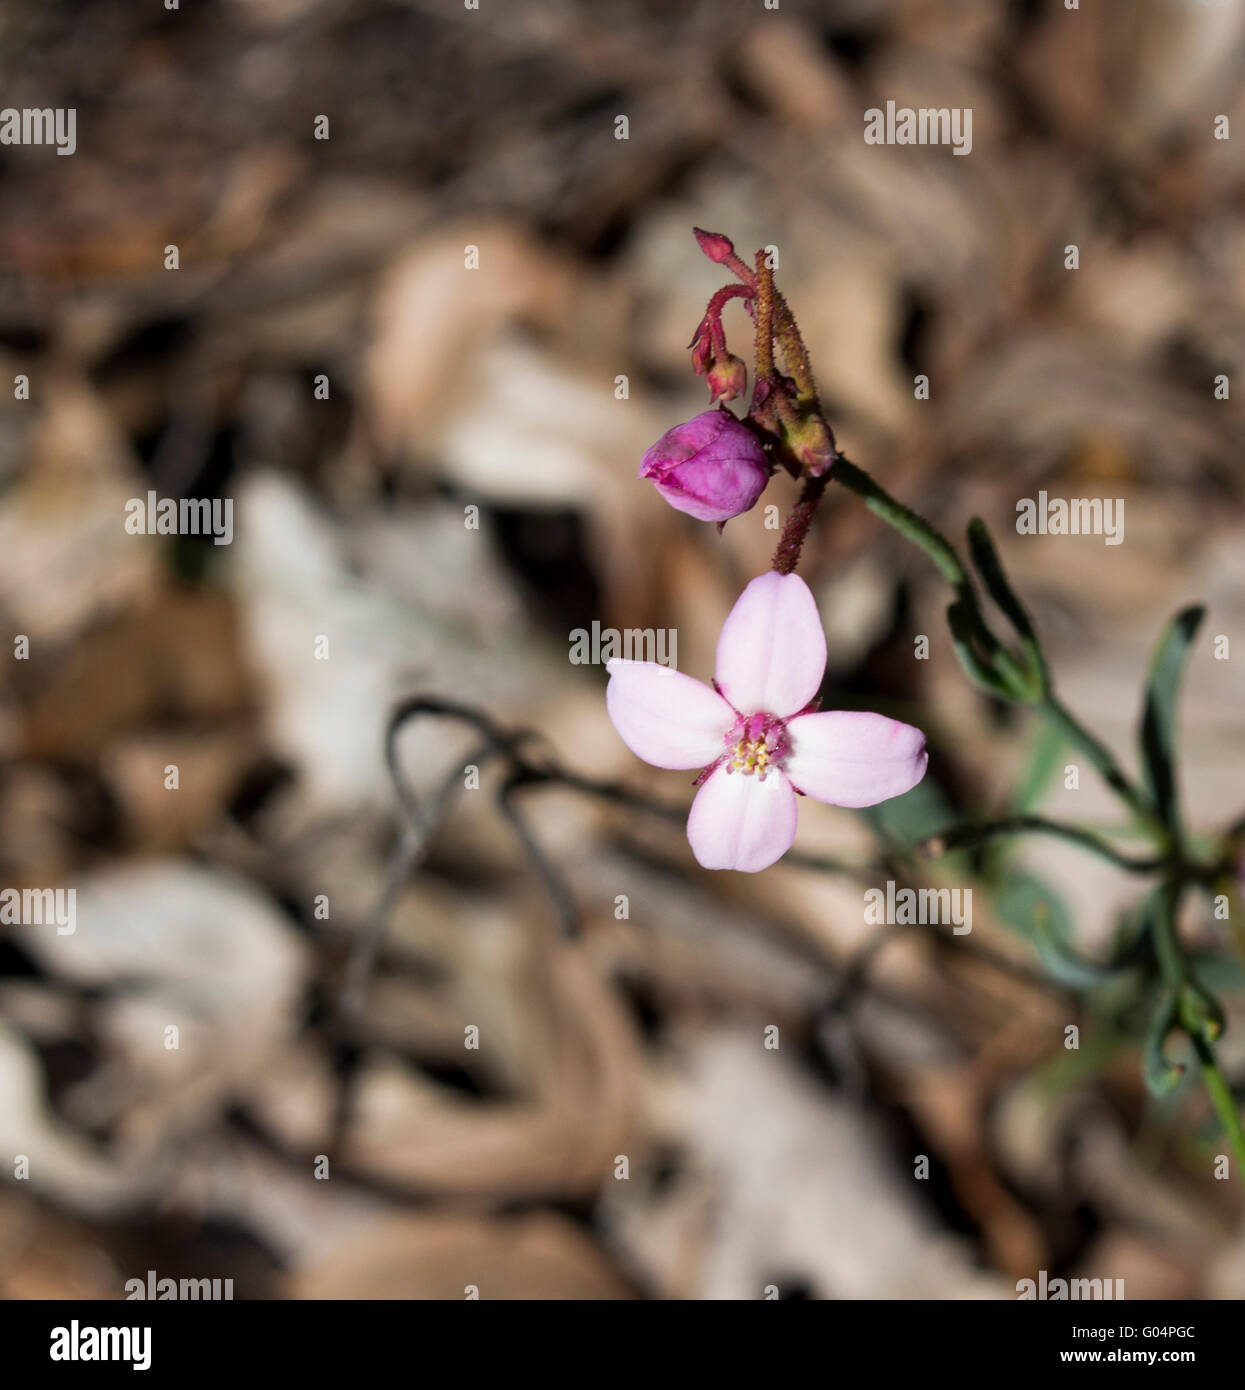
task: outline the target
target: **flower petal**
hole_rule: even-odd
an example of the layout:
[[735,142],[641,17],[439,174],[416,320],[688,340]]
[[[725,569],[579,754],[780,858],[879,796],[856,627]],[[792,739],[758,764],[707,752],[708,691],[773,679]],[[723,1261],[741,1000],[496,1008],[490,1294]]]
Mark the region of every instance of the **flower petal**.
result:
[[750,582],[730,612],[718,640],[715,675],[720,689],[736,710],[746,714],[765,712],[784,718],[804,708],[818,691],[825,670],[826,641],[812,593],[800,577],[769,572]]
[[724,739],[735,718],[729,704],[710,687],[682,673],[657,663],[613,658],[606,664],[610,677],[606,694],[607,711],[618,733],[634,754],[654,766],[671,769],[702,768],[712,763],[724,753]]
[[784,775],[772,771],[764,780],[739,772],[729,773],[723,765],[713,771],[697,793],[688,816],[687,835],[696,859],[705,868],[757,872],[771,866],[790,848],[795,835],[797,812],[795,793]]
[[784,768],[798,790],[824,803],[847,807],[867,807],[909,791],[923,778],[928,760],[923,732],[914,727],[871,712],[833,711],[800,716],[787,722],[786,729],[790,750]]

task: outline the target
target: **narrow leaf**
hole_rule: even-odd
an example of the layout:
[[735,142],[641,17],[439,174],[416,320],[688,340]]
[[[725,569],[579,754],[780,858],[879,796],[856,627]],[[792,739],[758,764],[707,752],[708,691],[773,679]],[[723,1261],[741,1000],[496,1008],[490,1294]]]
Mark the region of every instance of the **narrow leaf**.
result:
[[1164,823],[1176,834],[1179,829],[1178,794],[1176,774],[1176,703],[1180,681],[1191,645],[1206,610],[1201,606],[1192,606],[1178,613],[1165,630],[1156,648],[1148,676],[1140,734],[1140,742],[1145,784]]
[[1177,1025],[1178,1002],[1174,992],[1165,991],[1160,998],[1145,1040],[1144,1061],[1144,1079],[1149,1090],[1158,1097],[1169,1094],[1180,1081],[1185,1068],[1168,1060],[1164,1049],[1167,1037]]
[[947,619],[957,657],[969,676],[980,688],[1004,700],[1012,700],[1012,692],[1006,682],[978,653],[974,644],[976,629],[970,612],[960,600],[948,606]]
[[972,559],[990,596],[1011,622],[1020,637],[1033,638],[1035,634],[1030,618],[1011,587],[1004,573],[991,537],[981,518],[973,518],[968,528],[968,538]]
[[995,908],[1001,920],[1023,934],[1033,946],[1047,971],[1056,982],[1073,989],[1086,990],[1105,983],[1112,978],[1112,970],[1082,959],[1071,946],[1071,918],[1065,903],[1038,877],[1019,870],[1008,871],[1004,884],[995,899]]

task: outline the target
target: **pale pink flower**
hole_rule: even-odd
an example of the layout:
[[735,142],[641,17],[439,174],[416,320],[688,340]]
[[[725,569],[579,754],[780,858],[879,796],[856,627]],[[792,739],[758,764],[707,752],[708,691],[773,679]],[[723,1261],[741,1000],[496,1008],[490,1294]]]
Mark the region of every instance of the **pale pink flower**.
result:
[[866,807],[904,793],[921,781],[927,765],[924,734],[918,729],[875,713],[846,711],[812,712],[826,664],[825,638],[813,596],[801,577],[770,572],[752,581],[735,604],[719,636],[713,688],[658,663],[614,659],[608,662],[607,710],[627,747],[649,764],[668,769],[704,768],[686,831],[696,860],[705,868],[757,872],[775,863],[792,845],[797,822],[797,791],[834,806]]

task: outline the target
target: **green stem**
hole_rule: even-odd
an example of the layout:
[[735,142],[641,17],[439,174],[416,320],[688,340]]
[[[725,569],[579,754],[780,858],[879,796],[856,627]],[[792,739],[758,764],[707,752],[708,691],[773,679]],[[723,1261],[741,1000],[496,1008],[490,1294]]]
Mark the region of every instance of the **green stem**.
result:
[[893,498],[875,482],[873,478],[841,454],[831,469],[832,479],[861,498],[872,512],[926,553],[946,580],[962,598],[969,599],[976,607],[976,598],[971,578],[950,543],[922,517]]
[[1038,816],[1018,816],[983,824],[956,826],[927,838],[917,846],[918,852],[933,856],[957,850],[975,848],[995,838],[1027,833],[1040,833],[1060,838],[1098,855],[1119,868],[1136,873],[1150,873],[1163,867],[1167,861],[1161,857],[1140,859],[1125,855],[1104,839],[1078,826],[1051,821]]
[[1230,1143],[1238,1166],[1238,1179],[1245,1188],[1245,1133],[1235,1099],[1215,1059],[1213,1048],[1201,1035],[1194,1033],[1191,1038],[1198,1056],[1203,1084],[1213,1104],[1224,1132]]
[[1004,689],[1017,697],[1027,684],[1027,676],[1020,664],[994,636],[985,623],[973,579],[949,541],[922,517],[892,497],[867,473],[840,454],[832,467],[830,477],[863,500],[867,508],[926,554],[958,596],[960,611],[971,635],[984,651],[987,665],[993,665],[1005,676]]
[[[1232,1093],[1217,1063],[1210,1040],[1222,1023],[1217,1004],[1191,978],[1176,935],[1176,913],[1186,880],[1197,877],[1202,867],[1188,862],[1179,834],[1163,820],[1151,797],[1127,777],[1109,748],[1074,716],[1051,689],[1045,662],[1025,616],[1018,626],[1037,654],[1038,691],[1031,691],[1029,671],[992,634],[983,617],[973,579],[950,543],[927,521],[889,495],[867,474],[840,454],[829,476],[862,499],[871,511],[926,554],[958,596],[949,613],[962,658],[994,692],[1033,704],[1066,741],[1085,755],[1155,844],[1160,857],[1153,860],[1130,860],[1087,832],[1030,817],[976,829],[978,834],[1003,834],[1032,829],[1064,837],[1133,872],[1164,868],[1174,875],[1158,887],[1151,916],[1152,936],[1166,987],[1170,992],[1169,1018],[1189,1034],[1199,1060],[1202,1080],[1235,1155],[1239,1179],[1245,1187],[1245,1133]],[[989,565],[997,563],[987,537],[977,537],[978,551]],[[960,831],[964,844],[972,840],[973,827]],[[812,512],[800,522],[800,544]],[[979,643],[985,659],[973,648]]]
[[[861,498],[869,509],[925,553],[956,592],[964,618],[1001,673],[1007,674],[1018,692],[1024,688],[1028,677],[1014,657],[992,636],[982,617],[978,597],[971,577],[951,544],[931,524],[889,495],[869,475],[842,456],[833,467],[831,477]],[[1036,706],[1073,746],[1081,750],[1154,841],[1162,854],[1173,849],[1171,834],[1143,793],[1131,783],[1108,748],[1076,719],[1053,692],[1047,692]]]
[[1198,1016],[1197,1007],[1211,1001],[1191,978],[1177,937],[1176,917],[1183,884],[1169,879],[1157,891],[1151,916],[1154,942],[1165,984],[1177,1001],[1177,1018],[1181,1027],[1189,1036],[1198,1058],[1203,1085],[1215,1109],[1238,1166],[1238,1179],[1245,1188],[1245,1137],[1235,1099],[1217,1062],[1213,1047],[1207,1035],[1205,1014]]
[[1176,934],[1176,917],[1182,886],[1170,879],[1160,885],[1153,897],[1153,908],[1150,914],[1153,938],[1164,983],[1174,995],[1178,995],[1187,978],[1187,972]]
[[1109,786],[1126,805],[1162,853],[1167,854],[1175,849],[1169,828],[1164,824],[1143,792],[1130,781],[1107,746],[1075,717],[1052,691],[1038,706],[1039,710],[1068,742],[1085,754]]

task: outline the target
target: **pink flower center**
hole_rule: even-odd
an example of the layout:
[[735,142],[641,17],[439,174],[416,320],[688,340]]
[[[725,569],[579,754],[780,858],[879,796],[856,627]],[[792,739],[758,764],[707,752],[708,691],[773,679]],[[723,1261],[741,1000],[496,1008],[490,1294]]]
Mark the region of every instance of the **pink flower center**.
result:
[[789,749],[784,721],[766,713],[754,713],[737,719],[725,739],[727,753],[726,768],[727,773],[740,772],[746,775],[757,775],[762,782],[770,770],[783,767]]

